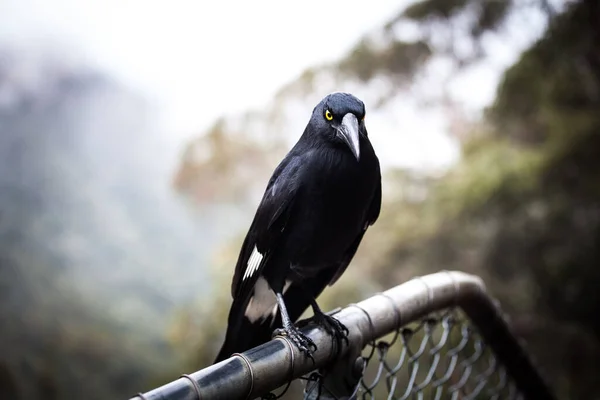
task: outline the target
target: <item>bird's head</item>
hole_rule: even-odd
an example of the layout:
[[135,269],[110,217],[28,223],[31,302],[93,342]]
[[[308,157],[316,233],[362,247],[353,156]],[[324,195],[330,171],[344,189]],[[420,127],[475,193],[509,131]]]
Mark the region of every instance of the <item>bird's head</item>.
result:
[[309,125],[314,128],[313,132],[324,136],[328,140],[346,144],[358,162],[360,159],[360,135],[368,136],[364,123],[365,111],[365,106],[363,102],[351,94],[346,93],[336,92],[325,97],[315,108]]

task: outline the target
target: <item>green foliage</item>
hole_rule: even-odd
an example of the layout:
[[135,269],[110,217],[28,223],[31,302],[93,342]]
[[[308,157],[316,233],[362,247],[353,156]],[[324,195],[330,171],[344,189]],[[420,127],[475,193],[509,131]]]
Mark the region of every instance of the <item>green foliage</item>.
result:
[[[187,145],[184,151],[181,163],[173,181],[174,188],[180,193],[197,203],[206,204],[241,202],[250,198],[257,186],[262,186],[269,176],[269,169],[276,165],[276,157],[284,154],[283,146],[280,139],[272,138],[267,146],[251,138],[243,132],[233,130],[228,127],[224,119],[219,119],[203,136],[198,138]],[[249,125],[253,115],[247,114],[245,119]]]
[[404,11],[403,15],[408,18],[422,21],[431,18],[448,19],[464,9],[469,2],[469,0],[426,0],[416,2],[410,6]]
[[478,37],[490,30],[494,30],[499,28],[506,18],[510,9],[511,1],[507,0],[484,0],[477,3],[476,22],[471,28],[471,33],[476,37]]
[[366,82],[377,76],[384,76],[390,78],[408,78],[429,59],[432,54],[431,50],[425,42],[419,41],[411,43],[395,40],[381,48],[373,45],[370,41],[365,39],[358,43],[353,49],[347,57],[340,62],[338,67],[341,72],[347,75],[351,78],[355,77],[364,82]]
[[488,113],[489,118],[501,129],[503,134],[523,143],[539,143],[560,135],[569,136],[582,125],[593,126],[597,123],[595,111],[598,103],[600,73],[596,66],[597,50],[593,39],[597,34],[595,25],[589,22],[588,15],[594,15],[597,5],[588,1],[582,1],[572,7],[563,15],[553,20],[547,33],[537,44],[524,53],[520,61],[505,73],[494,105]]
[[470,27],[470,31],[473,36],[478,37],[487,32],[498,28],[507,16],[513,3],[511,0],[427,0],[414,3],[405,9],[400,16],[423,23],[427,22],[438,21],[445,23],[462,13],[469,12],[474,15],[473,21]]
[[491,199],[503,193],[509,193],[514,196],[518,196],[534,186],[539,178],[539,172],[543,165],[543,156],[538,152],[517,147],[505,139],[499,139],[488,136],[472,140],[464,145],[464,161],[455,167],[437,187],[435,195],[437,199],[436,205],[449,216],[457,215],[470,212],[484,205]]

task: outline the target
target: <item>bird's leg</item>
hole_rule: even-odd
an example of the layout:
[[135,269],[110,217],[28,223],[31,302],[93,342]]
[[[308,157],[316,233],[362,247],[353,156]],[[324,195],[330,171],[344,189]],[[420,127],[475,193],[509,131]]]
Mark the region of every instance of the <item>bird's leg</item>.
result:
[[349,332],[348,328],[343,324],[335,318],[323,312],[314,298],[310,297],[311,306],[313,310],[315,321],[320,325],[330,334],[335,338],[339,345],[341,343],[341,339],[345,341],[347,346],[349,344],[347,336]]
[[292,322],[289,317],[282,294],[280,293],[276,293],[277,303],[281,314],[283,327],[284,328],[275,330],[274,334],[279,335],[286,336],[295,343],[299,350],[305,354],[314,361],[312,354],[317,348],[314,342],[300,331]]

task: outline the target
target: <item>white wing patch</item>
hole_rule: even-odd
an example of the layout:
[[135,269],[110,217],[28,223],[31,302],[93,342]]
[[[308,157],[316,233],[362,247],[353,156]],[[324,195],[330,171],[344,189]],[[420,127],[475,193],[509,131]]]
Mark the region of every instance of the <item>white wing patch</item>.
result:
[[250,300],[245,311],[245,316],[253,323],[260,319],[263,320],[270,314],[272,309],[276,306],[276,297],[274,292],[272,291],[267,282],[261,275],[256,282],[254,289],[254,295]]
[[[274,319],[278,310],[277,302],[275,294],[264,277],[260,276],[257,280],[254,289],[254,294],[250,299],[245,311],[245,316],[253,323],[259,320],[263,321],[271,315]],[[288,290],[292,282],[288,280],[286,280],[283,291],[283,295]]]
[[241,280],[245,280],[253,276],[258,270],[260,265],[263,258],[263,255],[259,252],[255,246],[249,258],[245,272]]

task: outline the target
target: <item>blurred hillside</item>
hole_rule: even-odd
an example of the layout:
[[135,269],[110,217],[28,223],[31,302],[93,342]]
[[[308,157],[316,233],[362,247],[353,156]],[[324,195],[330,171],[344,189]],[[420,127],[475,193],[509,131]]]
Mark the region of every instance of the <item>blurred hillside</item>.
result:
[[84,397],[94,399],[125,397],[149,385],[153,376],[177,364],[164,336],[164,329],[177,305],[194,298],[206,287],[205,272],[212,244],[227,236],[227,230],[208,232],[200,227],[210,225],[219,206],[194,213],[171,190],[168,183],[179,150],[158,130],[154,106],[131,90],[88,67],[69,54],[52,47],[46,50],[34,47],[4,46],[0,51],[0,308],[2,354],[0,365],[0,399],[11,399]]
[[[411,5],[355,46],[354,50],[339,62],[311,69],[283,89],[267,111],[226,118],[189,145],[175,179],[176,189],[202,206],[207,197],[237,201],[253,211],[271,171],[293,141],[298,137],[312,107],[321,96],[333,90],[349,90],[365,100],[367,107],[367,125],[377,151],[386,159],[383,215],[369,232],[350,269],[337,285],[322,295],[325,307],[341,306],[414,276],[444,269],[457,269],[480,274],[511,316],[515,330],[526,339],[539,365],[563,398],[600,398],[596,361],[600,355],[598,276],[600,236],[600,139],[600,53],[598,48],[600,4],[594,0],[562,2],[530,1],[423,0]],[[401,135],[422,135],[422,132],[402,132],[402,123],[393,117],[402,112],[407,100],[447,119],[440,125],[461,151],[457,159],[417,168],[393,161],[402,158]],[[209,364],[225,326],[225,317],[230,300],[228,290],[212,289],[218,295],[212,305],[204,303],[174,326],[175,338],[187,338],[185,343],[196,351],[190,361],[190,370]],[[526,50],[506,66],[493,101],[487,109],[476,113],[462,102],[476,94],[477,87],[461,86],[474,70],[498,55],[496,44],[522,35],[525,30],[534,41],[520,41]],[[214,262],[221,287],[227,289],[241,238],[225,246]],[[386,122],[396,134],[396,143],[377,138]],[[205,191],[209,177],[217,177],[223,184]],[[211,326],[198,334],[199,326]],[[190,337],[196,337],[196,343],[190,346]]]

